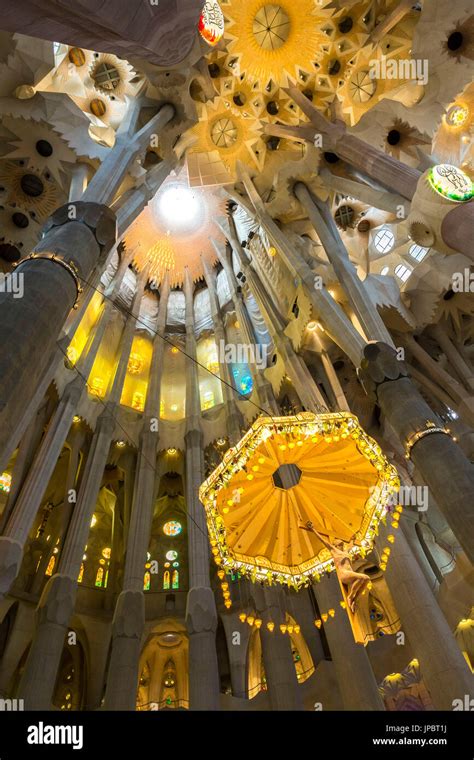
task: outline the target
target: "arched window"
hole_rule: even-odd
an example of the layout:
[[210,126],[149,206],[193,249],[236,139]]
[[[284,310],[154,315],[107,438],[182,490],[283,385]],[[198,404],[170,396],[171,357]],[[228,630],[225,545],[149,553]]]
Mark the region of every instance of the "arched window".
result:
[[149,571],[147,570],[144,575],[144,581],[143,590],[145,591],[149,591],[151,586],[151,575]]
[[402,282],[406,282],[410,276],[411,272],[411,269],[403,264],[400,264],[396,266],[394,271],[396,275]]
[[103,586],[104,576],[104,567],[100,566],[97,571],[96,575],[95,586],[97,587],[101,587]]
[[50,559],[45,573],[46,576],[52,576],[53,574],[56,562],[56,556],[53,554]]
[[420,262],[425,258],[428,253],[430,249],[420,246],[414,243],[409,250],[409,255],[417,261]]
[[380,273],[382,276],[386,276],[389,272],[389,268],[390,267],[387,266],[383,267]]
[[82,583],[83,578],[85,569],[84,563],[81,563],[80,571],[78,577],[77,581],[78,583]]
[[172,589],[179,589],[179,571],[176,569],[174,569],[172,575]]
[[170,573],[167,569],[164,573],[163,578],[163,589],[165,590],[169,590],[170,588]]

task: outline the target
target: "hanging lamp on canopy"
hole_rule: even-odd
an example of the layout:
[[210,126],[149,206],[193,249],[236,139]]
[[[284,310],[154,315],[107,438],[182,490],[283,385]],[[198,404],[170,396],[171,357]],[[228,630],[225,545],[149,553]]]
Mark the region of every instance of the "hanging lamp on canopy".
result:
[[355,416],[346,412],[316,414],[305,412],[295,416],[258,419],[237,445],[227,451],[221,463],[200,488],[200,499],[205,509],[212,551],[216,564],[248,576],[254,581],[282,584],[298,588],[318,580],[321,573],[335,569],[333,558],[318,536],[300,528],[309,521],[332,543],[343,542],[351,545],[350,552],[353,557],[364,556],[372,547],[378,525],[399,486],[397,472],[384,455],[379,445],[364,432]]

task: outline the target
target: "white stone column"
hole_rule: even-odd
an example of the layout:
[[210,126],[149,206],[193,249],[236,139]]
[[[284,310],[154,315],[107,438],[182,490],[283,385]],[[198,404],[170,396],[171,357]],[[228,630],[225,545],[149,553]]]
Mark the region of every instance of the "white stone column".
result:
[[380,524],[377,546],[381,550],[386,546],[390,546],[391,552],[385,573],[386,580],[402,622],[402,629],[408,638],[413,651],[420,664],[421,675],[437,710],[453,710],[453,700],[459,699],[464,702],[465,695],[474,697],[474,679],[449,626],[412,552],[402,529],[396,530],[396,539],[394,543],[388,543],[387,539],[390,529]]
[[358,373],[367,395],[378,403],[401,443],[407,451],[423,482],[428,488],[454,534],[470,559],[474,562],[474,533],[471,528],[474,523],[474,468],[461,449],[444,430],[443,424],[420,395],[407,375],[407,368],[399,359],[395,350],[382,343],[372,343],[365,348],[365,356]]
[[[285,598],[282,589],[266,587],[254,590],[256,605],[263,622],[259,632],[261,640],[263,657],[269,698],[272,710],[281,710],[294,711],[303,709],[302,699],[296,674],[296,670],[292,655],[291,640],[289,634],[282,634],[278,627],[286,622]],[[273,632],[268,631],[267,624],[271,620],[275,625]]]
[[445,355],[447,359],[458,375],[461,380],[469,391],[474,392],[474,373],[472,369],[458,350],[446,332],[446,328],[440,325],[435,325],[431,327],[431,332]]
[[340,382],[333,364],[317,333],[313,333],[313,339],[318,350],[322,365],[335,399],[338,410],[343,411],[351,411]]
[[111,204],[131,164],[140,153],[144,152],[151,139],[152,135],[159,135],[175,115],[175,107],[170,104],[163,105],[155,116],[137,132],[136,129],[142,105],[142,101],[138,97],[130,106],[125,118],[118,131],[115,144],[90,182],[82,198],[83,202],[99,203],[109,205]]
[[402,343],[408,348],[412,355],[423,368],[427,375],[449,394],[457,406],[459,413],[469,426],[474,426],[474,396],[469,394],[461,383],[459,382],[436,361],[429,354],[412,335],[407,335],[402,337]]
[[92,168],[87,164],[82,162],[78,162],[73,166],[69,194],[69,202],[80,201],[88,184],[89,174]]
[[[247,662],[249,642],[251,634],[251,628],[246,625],[243,628],[238,616],[239,612],[231,610],[221,617],[226,636],[229,659],[232,694],[235,698],[246,699],[248,694],[248,685]],[[235,643],[234,633],[239,632],[238,643]]]
[[344,710],[371,711],[381,711],[385,709],[379,693],[376,680],[364,646],[355,642],[351,626],[346,613],[340,606],[342,596],[336,575],[333,571],[329,577],[325,577],[318,583],[314,584],[313,589],[322,615],[330,609],[336,610],[335,618],[329,617],[324,627],[343,703]]

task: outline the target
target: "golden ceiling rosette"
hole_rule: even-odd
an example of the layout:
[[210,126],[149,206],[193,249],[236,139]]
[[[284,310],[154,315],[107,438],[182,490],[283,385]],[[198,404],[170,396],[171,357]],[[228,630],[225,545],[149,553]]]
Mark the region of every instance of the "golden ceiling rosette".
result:
[[[196,156],[207,156],[210,164],[219,162],[219,171],[207,171],[209,178],[206,177],[206,171],[202,171],[202,185],[227,184],[235,180],[237,161],[250,162],[261,172],[265,164],[266,148],[265,143],[262,138],[262,129],[258,118],[248,109],[245,113],[245,118],[230,107],[230,104],[221,98],[217,98],[213,103],[197,104],[197,108],[199,115],[199,122],[192,128],[191,133],[195,138],[195,142],[188,152],[188,167],[190,157]],[[218,177],[222,174],[222,181],[215,180],[214,173]]]
[[287,84],[286,76],[295,76],[297,66],[312,69],[312,64],[325,37],[321,27],[326,20],[331,17],[332,11],[320,7],[315,0],[279,0],[267,3],[261,0],[229,0],[220,4],[227,20],[225,34],[229,54],[238,60],[239,73],[260,81],[264,87],[271,80],[282,85]]
[[334,570],[334,557],[316,534],[300,529],[309,521],[330,543],[345,542],[352,557],[365,556],[372,546],[378,525],[400,484],[396,470],[387,460],[378,444],[364,432],[355,416],[345,412],[316,414],[305,412],[291,417],[260,417],[237,445],[227,451],[221,463],[200,488],[200,498],[206,513],[212,553],[217,564],[249,576],[254,581],[284,584],[298,588],[318,580],[321,572]]
[[[406,73],[413,73],[414,69],[410,64],[412,41],[418,15],[414,12],[403,18],[385,37],[381,42],[373,47],[367,45],[359,50],[353,59],[354,63],[346,69],[343,84],[339,87],[337,95],[342,105],[342,110],[347,122],[352,126],[356,124],[364,114],[384,98],[398,100],[407,106],[416,102],[423,96],[423,87],[417,83],[416,78],[406,78]],[[399,71],[401,76],[394,76]]]

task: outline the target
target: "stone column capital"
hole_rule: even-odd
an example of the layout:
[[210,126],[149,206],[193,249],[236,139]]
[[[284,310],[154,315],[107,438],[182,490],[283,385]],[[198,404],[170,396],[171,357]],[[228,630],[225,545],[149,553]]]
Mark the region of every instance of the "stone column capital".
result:
[[37,623],[39,625],[50,623],[66,627],[71,619],[74,609],[77,590],[77,581],[68,575],[56,574],[47,583],[42,594],[36,611]]
[[118,598],[113,619],[113,637],[117,638],[136,639],[140,640],[145,626],[145,605],[143,592],[137,591],[126,590],[121,592]]
[[191,588],[188,594],[186,612],[186,623],[189,634],[215,633],[217,629],[217,613],[214,594],[211,588],[202,586]]
[[186,432],[184,438],[187,448],[190,448],[194,446],[198,448],[202,448],[203,434],[201,430],[195,427],[193,427]]
[[20,568],[23,554],[23,547],[22,543],[7,536],[0,536],[0,599],[8,592],[14,580],[17,576]]
[[404,377],[408,377],[408,371],[405,363],[399,359],[396,350],[387,344],[380,342],[374,342],[366,345],[364,349],[362,362],[358,372],[358,376],[362,384],[367,395],[373,400],[377,400],[378,387],[388,381],[393,381]]
[[[74,222],[82,223],[88,227],[92,232],[101,250],[110,248],[116,240],[117,226],[115,213],[106,205],[90,202],[76,201],[72,201],[58,208],[48,219],[43,228],[43,234],[46,235],[52,228],[62,226]],[[41,250],[41,241],[36,250]]]

